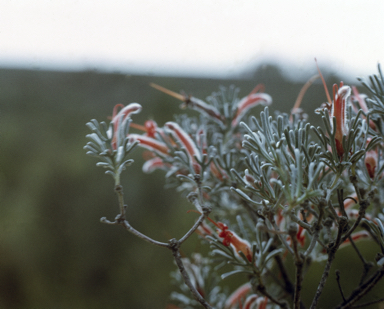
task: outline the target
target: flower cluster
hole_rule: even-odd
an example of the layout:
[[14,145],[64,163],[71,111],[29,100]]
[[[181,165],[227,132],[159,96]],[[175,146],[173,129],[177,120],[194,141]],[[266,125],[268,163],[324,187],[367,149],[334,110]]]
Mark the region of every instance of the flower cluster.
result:
[[[351,306],[370,290],[384,275],[384,231],[383,227],[384,165],[383,157],[384,81],[379,67],[379,76],[372,76],[370,85],[363,83],[372,94],[372,98],[343,83],[333,85],[333,97],[329,95],[325,81],[320,72],[328,101],[315,111],[323,121],[323,126],[315,127],[310,124],[296,102],[291,114],[277,113],[270,115],[271,96],[265,93],[263,85],[258,85],[246,97],[238,98],[239,91],[236,87],[223,88],[209,96],[206,101],[174,92],[154,84],[152,86],[183,102],[181,108],[189,108],[197,112],[195,117],[182,116],[159,127],[153,119],[142,125],[131,123],[130,116],[142,110],[138,103],[114,107],[110,129],[94,120],[87,125],[95,132],[87,136],[92,140],[86,146],[88,153],[103,159],[98,165],[105,167],[115,177],[117,185],[122,170],[132,162],[125,158],[136,145],[145,149],[144,172],[149,173],[157,169],[164,170],[167,181],[185,194],[201,216],[179,244],[196,231],[204,242],[210,245],[212,258],[203,258],[196,254],[192,260],[185,258],[179,260],[174,252],[180,272],[175,278],[186,282],[189,289],[183,287],[180,293],[173,293],[174,308],[194,308],[198,306],[232,309],[259,308],[304,308],[300,293],[304,274],[303,268],[312,262],[326,260],[325,269],[310,308],[316,308],[338,249],[351,245],[361,257],[356,241],[368,238],[378,243],[378,250],[374,275],[368,278],[368,270],[363,274],[356,291],[346,298],[341,291],[340,306]],[[245,282],[231,294],[218,287],[218,280],[212,286],[212,277],[219,278],[218,271],[230,263],[232,269],[221,274],[221,280],[239,274],[246,274]],[[247,118],[251,110],[258,106],[263,106],[260,116]],[[291,281],[286,269],[295,267],[295,282]],[[369,270],[373,264],[363,260],[364,267]],[[211,213],[221,221],[216,222],[207,216]],[[130,126],[142,132],[129,133]]]

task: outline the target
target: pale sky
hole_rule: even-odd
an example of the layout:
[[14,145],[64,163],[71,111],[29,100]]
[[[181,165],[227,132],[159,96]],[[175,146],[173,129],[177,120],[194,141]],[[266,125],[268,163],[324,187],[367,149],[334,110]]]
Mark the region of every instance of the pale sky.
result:
[[375,73],[378,61],[384,62],[384,0],[347,1],[327,0],[316,1],[274,0],[265,1],[233,0],[137,0],[82,1],[42,0],[0,0],[0,67],[14,67],[69,70],[92,69],[138,74],[170,75],[174,74],[215,77],[236,77],[243,71],[265,60],[277,60],[286,65],[286,70],[297,69],[307,77],[316,71],[314,57],[318,59],[320,65],[330,65],[333,72],[360,76]]

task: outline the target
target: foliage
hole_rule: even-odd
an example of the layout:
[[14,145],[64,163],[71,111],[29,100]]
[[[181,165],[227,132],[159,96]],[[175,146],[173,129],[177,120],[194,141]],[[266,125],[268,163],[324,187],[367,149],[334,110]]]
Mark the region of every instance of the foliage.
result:
[[[142,107],[136,103],[115,107],[110,125],[93,120],[86,125],[94,132],[88,135],[87,153],[101,159],[97,165],[105,168],[115,178],[115,191],[118,196],[120,212],[113,222],[102,217],[104,223],[123,226],[126,230],[148,242],[171,250],[180,272],[172,274],[177,282],[182,282],[180,291],[171,295],[176,305],[185,308],[196,308],[200,306],[207,308],[305,308],[301,293],[304,275],[316,263],[327,260],[310,306],[316,308],[325,286],[333,263],[340,248],[351,245],[362,261],[364,270],[356,287],[347,297],[344,293],[337,274],[340,295],[339,308],[350,308],[373,288],[384,275],[384,239],[382,198],[384,194],[383,176],[384,168],[383,159],[384,81],[379,66],[379,75],[370,77],[370,84],[364,83],[373,96],[369,98],[354,87],[334,85],[331,99],[323,79],[328,101],[316,110],[324,125],[315,127],[308,122],[307,116],[296,104],[291,113],[277,113],[270,115],[271,96],[263,92],[263,86],[259,85],[244,98],[238,99],[239,90],[234,87],[222,88],[207,98],[207,102],[191,96],[178,94],[157,85],[152,86],[182,101],[182,106],[198,112],[195,116],[180,116],[160,127],[151,119],[142,126],[131,123],[131,115],[140,111]],[[120,179],[121,172],[131,163],[130,153],[137,145],[145,150],[146,160],[142,171],[150,173],[157,169],[164,170],[168,186],[174,187],[188,198],[200,216],[194,225],[179,239],[172,239],[167,243],[157,241],[134,229],[128,221]],[[203,243],[210,244],[211,252],[206,259],[197,254],[191,259],[181,257],[179,247],[195,232],[199,233]],[[363,238],[374,240],[378,246],[376,262],[366,261],[354,242]],[[247,281],[230,295],[227,288],[220,288],[219,278],[227,280],[238,274],[245,274]],[[250,110],[258,106],[265,106],[258,117],[246,118]],[[295,267],[295,281],[291,281],[286,271]],[[145,131],[141,134],[129,132],[129,126]],[[232,267],[229,271],[223,269],[228,265]],[[221,221],[215,222],[210,215]]]

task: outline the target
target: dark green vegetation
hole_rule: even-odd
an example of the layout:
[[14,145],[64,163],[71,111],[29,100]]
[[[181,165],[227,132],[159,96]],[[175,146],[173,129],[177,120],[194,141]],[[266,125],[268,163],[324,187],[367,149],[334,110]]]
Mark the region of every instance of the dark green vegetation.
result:
[[[112,177],[103,175],[104,170],[95,166],[96,161],[86,155],[82,148],[86,142],[85,136],[89,131],[84,124],[91,119],[106,120],[115,104],[137,102],[144,106],[141,114],[132,116],[134,122],[141,124],[148,118],[153,118],[161,126],[179,112],[177,101],[149,87],[150,81],[176,91],[183,90],[203,99],[222,85],[234,84],[241,88],[240,96],[245,96],[258,83],[263,82],[274,101],[273,108],[288,112],[292,107],[303,84],[285,80],[274,67],[265,67],[257,71],[253,80],[234,81],[205,79],[165,78],[146,76],[127,76],[119,74],[101,74],[94,72],[66,73],[13,70],[0,70],[0,304],[0,308],[165,308],[171,290],[169,272],[175,268],[171,254],[168,250],[150,246],[118,227],[99,224],[99,218],[105,216],[112,220],[118,212]],[[134,154],[135,163],[123,175],[123,184],[128,205],[128,219],[133,226],[150,236],[162,241],[182,235],[196,219],[196,215],[185,212],[192,207],[173,190],[163,190],[164,181],[162,172],[146,175],[141,174],[141,150],[137,149]],[[326,99],[322,86],[318,81],[305,95],[302,108],[311,111]],[[199,251],[200,242],[195,237],[182,248],[187,256],[192,250]],[[316,290],[317,280],[310,286],[304,284],[304,293]],[[339,303],[340,298],[336,290],[332,293],[337,300],[332,303]],[[329,87],[339,79],[327,78]],[[310,119],[317,117],[310,112]]]

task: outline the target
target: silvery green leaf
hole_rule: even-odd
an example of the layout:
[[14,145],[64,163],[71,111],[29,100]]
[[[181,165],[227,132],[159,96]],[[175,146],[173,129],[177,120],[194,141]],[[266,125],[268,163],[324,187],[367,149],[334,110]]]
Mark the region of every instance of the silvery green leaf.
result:
[[194,183],[194,180],[191,178],[187,176],[181,174],[179,175],[178,175],[175,177],[184,182],[190,182]]
[[109,174],[113,177],[117,176],[116,175],[113,171],[109,170],[108,169],[105,173],[105,174]]
[[88,151],[87,153],[86,151],[86,155],[88,155],[97,157],[100,156],[96,153],[92,151]]
[[125,171],[126,166],[127,166],[131,165],[134,161],[133,159],[129,159],[125,161],[119,166],[118,172],[121,173],[124,169]]
[[127,138],[126,151],[126,153],[129,153],[139,145],[139,141],[135,140],[133,143],[129,143],[129,138]]
[[93,122],[90,122],[86,123],[86,126],[93,131],[97,131],[98,130],[94,124]]
[[107,168],[111,168],[113,167],[109,164],[105,162],[99,162],[95,164],[97,165],[95,166]]
[[99,145],[99,147],[103,150],[105,150],[105,146],[104,143],[99,137],[96,133],[92,133],[85,136],[90,139],[98,145]]
[[362,149],[358,151],[353,154],[349,160],[352,163],[356,163],[364,156],[365,152],[365,151],[366,150]]
[[245,273],[252,274],[252,271],[247,270],[243,269],[237,269],[239,270],[235,270],[222,274],[221,277],[223,279],[224,281],[224,279],[236,274]]
[[99,154],[100,152],[100,151],[93,147],[91,143],[86,143],[88,144],[84,146],[83,149],[88,150],[95,153],[95,154]]
[[100,131],[103,135],[104,136],[108,137],[107,130],[108,132],[108,128],[107,125],[103,120],[100,124]]
[[377,265],[381,267],[384,265],[384,257],[382,257],[378,262],[377,260]]
[[119,165],[123,159],[124,153],[124,148],[123,146],[119,146],[117,150],[116,160],[116,164],[118,164]]
[[213,249],[215,250],[212,250],[211,254],[214,255],[220,255],[226,258],[226,259],[230,259],[228,260],[232,259],[232,256],[229,255],[223,251],[218,249]]
[[284,252],[284,251],[281,247],[280,249],[276,249],[272,251],[265,257],[264,264],[270,259],[276,255],[277,255]]
[[235,192],[241,197],[247,201],[253,204],[258,205],[262,205],[262,203],[258,202],[257,202],[253,200],[247,195],[242,191],[239,189],[232,187],[230,189]]
[[102,152],[103,150],[100,146],[100,145],[92,141],[88,141],[86,145],[88,145],[98,152]]

